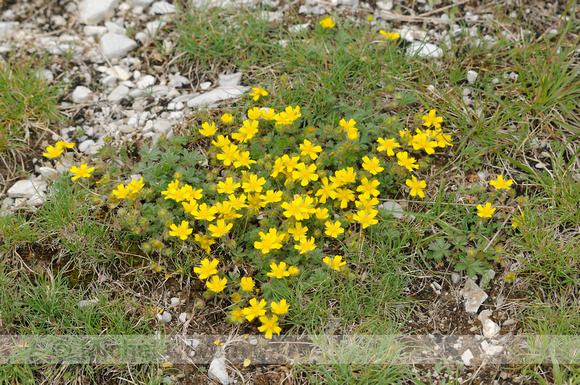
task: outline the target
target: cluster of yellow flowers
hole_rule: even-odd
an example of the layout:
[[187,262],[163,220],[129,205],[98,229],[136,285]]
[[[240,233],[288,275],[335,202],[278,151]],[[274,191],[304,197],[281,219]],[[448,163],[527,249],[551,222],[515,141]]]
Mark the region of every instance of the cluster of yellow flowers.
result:
[[[250,322],[257,317],[262,323],[258,330],[265,333],[266,338],[271,339],[273,333],[280,334],[281,329],[278,325],[278,316],[283,316],[289,311],[289,305],[285,299],[270,302],[270,316],[266,316],[267,308],[267,302],[263,299],[259,300],[251,295],[254,291],[258,291],[255,287],[255,283],[251,277],[242,277],[239,283],[240,292],[233,294],[231,299],[237,304],[229,314],[230,321],[234,323],[242,323],[245,319]],[[199,278],[203,280],[207,279],[206,285],[211,292],[221,292],[225,289],[228,282],[227,277],[219,278],[217,267],[220,262],[214,258],[211,262],[206,258],[201,261],[201,267],[194,267],[194,272],[198,274]],[[272,270],[267,275],[270,277],[279,279],[293,275],[297,275],[300,271],[292,266],[288,266],[284,261],[279,264],[274,263],[270,266]],[[245,307],[237,306],[242,302],[243,296],[250,298],[248,302],[249,306]]]
[[[64,141],[57,141],[54,146],[47,146],[43,155],[44,156],[51,159],[55,159],[64,153],[64,148],[72,148],[76,145],[73,143],[68,143]],[[82,163],[80,167],[72,166],[69,171],[74,175],[70,178],[73,180],[76,180],[80,178],[90,178],[91,174],[95,169],[95,167],[88,167],[88,164]]]
[[[424,121],[423,125],[428,128],[424,131],[416,127],[416,134],[412,135],[409,131],[399,131],[400,141],[416,151],[424,150],[427,155],[434,154],[436,147],[443,148],[447,146],[453,146],[451,142],[451,137],[443,132],[440,126],[444,118],[436,116],[436,110],[431,110],[428,115],[421,117]],[[417,161],[414,157],[409,157],[409,153],[406,151],[395,153],[395,148],[401,148],[401,144],[397,142],[395,138],[377,138],[379,145],[376,151],[385,152],[387,156],[396,156],[398,165],[405,167],[410,172],[419,168]],[[423,190],[426,186],[426,182],[418,179],[414,174],[411,178],[406,180],[406,185],[411,188],[410,195],[422,198],[425,196]],[[435,129],[429,129],[432,125]]]
[[[510,190],[510,186],[514,183],[513,180],[504,180],[503,175],[498,175],[496,180],[491,180],[489,184],[497,190],[505,189],[506,190]],[[480,204],[476,207],[478,211],[477,215],[482,218],[491,218],[493,213],[497,210],[493,207],[490,202],[486,202],[484,207]],[[517,226],[517,222],[513,221],[512,225],[515,229]]]
[[[319,169],[318,159],[323,147],[314,140],[304,139],[295,150],[289,149],[286,153],[271,160],[271,165],[256,167],[257,160],[251,159],[249,146],[259,133],[261,126],[272,122],[274,127],[293,124],[301,115],[299,106],[289,106],[279,112],[267,107],[255,107],[247,111],[247,117],[237,130],[226,129],[230,134],[219,134],[216,122],[203,122],[198,134],[211,139],[216,163],[225,175],[219,176],[216,185],[217,199],[204,202],[204,191],[181,181],[178,174],[160,195],[181,204],[185,217],[180,224],[170,223],[168,235],[186,241],[195,232],[194,241],[209,254],[217,239],[224,237],[228,239],[237,219],[261,214],[270,218],[279,218],[278,223],[259,232],[252,246],[263,256],[273,253],[277,255],[310,255],[322,243],[320,237],[341,238],[345,233],[345,225],[356,222],[363,230],[377,223],[380,181],[375,177],[386,169],[381,164],[382,158],[370,154],[360,158],[360,169],[344,167],[334,171]],[[436,117],[434,110],[423,118],[428,129],[424,131],[417,129],[415,136],[405,130],[400,132],[401,142],[415,151],[423,150],[431,155],[436,147],[451,146],[450,136],[443,133],[441,128],[442,117]],[[233,322],[259,317],[267,337],[279,332],[278,316],[286,313],[288,304],[271,302],[272,315],[266,316],[266,301],[250,298],[248,307],[236,307],[229,316]],[[208,290],[217,293],[223,292],[228,284],[228,279],[217,274],[217,260],[204,259],[195,270],[200,279],[205,279]],[[407,151],[395,153],[394,149],[402,147],[394,138],[387,139],[379,138],[377,151],[396,158],[398,164],[411,171],[419,167]],[[298,274],[299,270],[283,261],[277,263],[274,256],[267,276],[278,279]],[[143,186],[142,179],[126,185],[119,185],[112,194],[119,198],[134,198]],[[341,119],[339,124],[348,139],[353,141],[360,138],[356,120]],[[337,272],[347,264],[340,255],[324,256],[321,262]],[[411,195],[424,196],[425,183],[414,176],[410,179]],[[238,283],[243,293],[250,293],[255,285],[250,277],[245,277]],[[253,88],[254,100],[269,94],[260,88]],[[220,117],[224,125],[231,125],[234,119],[229,113]],[[235,293],[235,302],[241,301],[241,294]],[[307,223],[316,227],[309,230]]]

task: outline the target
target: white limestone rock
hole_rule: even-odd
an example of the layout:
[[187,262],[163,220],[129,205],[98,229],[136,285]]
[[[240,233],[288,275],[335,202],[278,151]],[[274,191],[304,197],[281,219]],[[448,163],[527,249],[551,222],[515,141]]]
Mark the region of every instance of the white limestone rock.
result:
[[2,37],[9,33],[11,31],[18,27],[20,23],[18,22],[0,22],[0,37]]
[[494,337],[499,334],[500,330],[500,326],[489,318],[486,318],[483,322],[483,333],[484,337],[490,339]]
[[103,26],[98,26],[88,25],[83,28],[83,33],[87,36],[99,37],[103,35],[108,32],[107,28]]
[[241,84],[242,75],[241,71],[233,74],[223,74],[219,75],[219,81],[218,83],[220,87],[233,87],[237,86]]
[[8,197],[13,198],[32,198],[36,196],[44,198],[47,187],[47,183],[41,180],[25,179],[26,180],[21,180],[15,183],[7,192]]
[[474,357],[472,353],[468,348],[461,356],[462,360],[466,366],[470,366],[470,363],[471,361]]
[[71,96],[72,99],[74,103],[76,103],[80,104],[88,102],[90,100],[92,92],[89,88],[82,86],[77,86],[74,90]]
[[118,103],[125,97],[129,95],[129,88],[123,85],[119,85],[109,94],[107,98],[110,102],[114,103]]
[[120,59],[124,57],[127,53],[137,47],[137,43],[132,39],[126,36],[112,33],[108,33],[102,36],[100,44],[103,52],[107,57]]
[[198,96],[191,99],[187,102],[187,106],[191,108],[197,108],[210,106],[226,100],[236,98],[242,95],[246,92],[250,90],[250,87],[236,86],[238,87],[220,87]]
[[98,24],[107,19],[111,18],[114,14],[115,9],[120,1],[118,0],[83,0],[78,6],[80,13],[80,17],[81,21],[87,24]]
[[219,382],[223,385],[229,385],[230,383],[229,377],[226,368],[225,358],[225,354],[222,349],[218,349],[210,365],[208,372],[208,376],[212,379]]
[[173,5],[165,1],[160,1],[153,3],[149,11],[149,14],[153,16],[154,15],[161,15],[175,13],[176,9],[177,8]]
[[469,70],[467,73],[467,79],[470,84],[474,84],[478,76],[478,73],[472,70]]
[[443,50],[437,46],[431,43],[413,42],[407,49],[407,54],[411,56],[416,56],[428,58],[440,58],[443,54]]
[[470,278],[467,278],[466,282],[463,289],[462,289],[461,293],[465,300],[465,309],[467,312],[476,313],[483,302],[487,299],[488,295]]

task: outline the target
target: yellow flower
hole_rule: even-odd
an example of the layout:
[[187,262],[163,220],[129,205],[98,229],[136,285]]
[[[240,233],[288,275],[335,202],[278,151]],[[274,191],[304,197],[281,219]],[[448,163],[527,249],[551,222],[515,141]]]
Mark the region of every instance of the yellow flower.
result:
[[394,138],[388,139],[386,140],[382,138],[378,138],[377,141],[380,145],[376,150],[380,152],[387,151],[387,155],[392,156],[396,155],[395,154],[393,150],[394,148],[398,148],[402,146],[400,144],[396,142]]
[[315,214],[316,218],[322,220],[327,219],[329,215],[328,209],[319,207],[319,208],[316,209]]
[[434,128],[440,128],[441,126],[440,122],[444,122],[442,117],[436,117],[436,110],[432,109],[427,116],[423,116],[422,118],[425,122],[424,121],[423,125],[429,127],[433,125],[436,127]]
[[240,323],[242,322],[244,317],[243,310],[238,308],[234,308],[230,313],[231,321],[235,323]]
[[220,237],[227,233],[233,227],[233,223],[226,224],[225,220],[221,219],[218,219],[216,225],[211,224],[208,226],[208,230],[213,233],[211,235],[216,238]]
[[278,302],[280,303],[272,302],[270,303],[272,311],[274,314],[283,315],[287,313],[289,309],[289,303],[288,305],[286,299],[282,299]]
[[299,269],[293,266],[290,266],[288,269],[289,274],[292,275],[298,275],[299,273]]
[[68,143],[64,141],[59,141],[55,143],[56,148],[69,148],[69,149],[74,147],[76,145],[73,143]]
[[362,158],[363,162],[362,167],[369,172],[374,175],[384,170],[384,168],[380,166],[380,162],[378,158],[374,157],[370,160],[368,156],[366,156]]
[[218,138],[217,142],[213,140],[212,139],[212,144],[221,149],[221,148],[230,144],[231,144],[229,137],[223,135],[219,135]]
[[276,278],[281,279],[281,278],[289,276],[290,274],[286,269],[287,265],[286,263],[282,261],[278,266],[276,263],[272,263],[269,267],[273,270],[272,271],[267,273],[267,276]]
[[301,222],[296,222],[294,228],[290,228],[288,229],[288,233],[293,235],[295,241],[297,241],[306,236],[308,229],[309,228],[305,226],[303,227]]
[[398,165],[406,167],[409,171],[413,171],[413,168],[417,169],[420,167],[416,164],[415,163],[416,161],[414,157],[409,158],[407,152],[401,152],[396,154],[396,156],[398,160]]
[[335,221],[335,223],[334,224],[329,221],[325,222],[326,229],[325,234],[326,234],[334,238],[337,238],[339,234],[340,234],[344,233],[344,229],[341,226],[341,225],[340,221]]
[[237,188],[238,188],[242,185],[239,183],[234,181],[232,177],[227,177],[225,181],[222,181],[218,182],[218,190],[217,188],[218,193],[220,193],[233,194]]
[[339,271],[341,266],[347,265],[346,264],[346,262],[342,261],[342,256],[336,255],[332,258],[332,259],[327,256],[323,259],[323,262],[333,269],[337,271]]
[[207,278],[207,277],[218,273],[216,267],[219,263],[218,259],[214,259],[210,262],[206,257],[205,259],[201,261],[201,267],[194,267],[194,272],[198,274],[200,279],[202,280]]
[[374,219],[378,211],[376,210],[366,211],[368,210],[360,210],[355,214],[354,214],[352,218],[358,222],[362,224],[363,229],[378,223],[378,220]]
[[380,194],[379,190],[375,189],[380,185],[379,181],[375,179],[370,181],[366,177],[362,179],[361,180],[361,184],[357,187],[356,191],[359,192],[367,192],[372,195],[377,196]]
[[349,189],[337,188],[336,191],[336,195],[335,199],[339,199],[340,201],[340,208],[345,208],[348,206],[348,202],[353,201],[355,200],[355,196],[353,191]]
[[322,186],[316,191],[315,196],[320,196],[320,200],[319,198],[320,203],[326,203],[327,199],[328,198],[335,199],[336,195],[336,191],[335,190],[337,186],[337,185],[333,183],[329,184],[328,178],[324,177],[321,181],[322,182]]
[[247,111],[247,115],[250,120],[254,120],[255,121],[259,120],[262,116],[262,112],[260,108],[259,107],[255,107]]
[[235,159],[236,159],[236,155],[238,152],[238,146],[234,144],[229,144],[231,145],[226,145],[221,148],[222,152],[222,153],[217,154],[217,159],[222,161],[225,166],[230,166]]
[[43,156],[47,157],[48,158],[53,158],[53,159],[61,155],[64,151],[64,149],[63,148],[58,146],[54,147],[53,146],[49,146],[44,150],[47,152],[43,152]]
[[[211,250],[210,246],[216,243],[213,239],[206,235],[202,235],[196,234],[194,238],[196,242],[198,242],[203,249],[209,254]],[[203,266],[203,262],[202,260],[202,264]],[[195,267],[194,270],[195,272]]]
[[357,122],[352,119],[351,118],[348,122],[344,119],[341,119],[339,123],[340,126],[347,132],[356,127],[354,127]]
[[180,226],[178,227],[177,225],[173,224],[170,225],[170,229],[169,234],[171,236],[179,236],[181,240],[186,240],[188,235],[192,233],[193,229],[189,228],[189,222],[187,221],[182,221]]
[[435,141],[431,141],[428,136],[424,133],[419,133],[412,137],[410,144],[413,146],[413,150],[417,150],[424,149],[427,154],[432,154],[435,152],[434,147],[438,147],[438,143]]
[[252,92],[249,94],[254,97],[253,98],[254,101],[258,101],[261,96],[267,96],[268,94],[268,92],[263,89],[259,87],[252,87]]
[[400,39],[400,34],[398,33],[394,33],[386,32],[382,30],[380,30],[379,33],[384,36],[388,39],[389,39],[393,41],[398,39],[399,37]]
[[217,214],[217,208],[213,206],[208,207],[206,203],[204,203],[200,205],[196,208],[198,209],[191,213],[197,221],[198,220],[202,220],[213,221],[215,218],[215,214]]
[[267,190],[264,195],[260,195],[260,199],[264,200],[261,204],[264,208],[267,204],[272,203],[280,202],[283,193],[284,192],[280,191]]
[[497,208],[492,208],[492,207],[491,203],[487,202],[486,201],[485,207],[482,207],[480,203],[477,207],[478,212],[477,215],[482,218],[491,218],[493,213],[496,209]]
[[87,164],[83,163],[80,167],[72,166],[70,170],[71,173],[76,174],[70,179],[75,180],[79,178],[88,178],[91,176],[91,172],[95,170],[95,167],[88,168]]
[[263,299],[261,299],[259,303],[258,303],[256,298],[252,298],[249,302],[250,307],[246,308],[243,309],[243,313],[246,318],[248,321],[252,321],[255,317],[259,317],[265,314],[266,312],[267,311],[263,308],[267,305],[267,302]]
[[270,228],[268,233],[261,232],[259,233],[260,241],[255,241],[254,246],[256,249],[261,250],[262,254],[268,254],[271,249],[280,249],[282,246],[281,242],[285,236],[282,234],[278,235],[276,228]]
[[304,186],[308,185],[309,181],[313,181],[318,180],[318,176],[315,172],[317,168],[315,164],[308,165],[307,167],[305,163],[299,163],[296,167],[292,174],[292,178],[295,180],[301,180],[301,185]]
[[261,322],[262,322],[262,326],[258,327],[258,330],[265,333],[265,339],[271,339],[273,333],[280,334],[281,328],[277,325],[278,318],[276,315],[272,315],[271,319],[265,316],[258,317]]
[[324,28],[331,28],[335,26],[335,22],[333,21],[331,17],[327,17],[320,21],[320,25]]
[[303,254],[313,250],[316,248],[315,242],[315,238],[311,237],[309,241],[307,237],[304,237],[299,240],[300,245],[296,245],[293,247],[301,252],[298,254]]
[[513,184],[513,180],[504,180],[503,176],[502,175],[498,175],[496,180],[492,180],[490,181],[490,185],[495,187],[496,190],[503,189],[509,190],[511,185]]
[[510,283],[514,281],[515,279],[515,273],[512,272],[505,275],[505,281],[508,283]]
[[227,283],[227,278],[220,279],[218,275],[214,275],[206,282],[207,288],[213,292],[219,292],[223,291]]
[[236,303],[241,301],[242,298],[240,294],[238,293],[234,293],[232,296],[232,301]]
[[303,144],[298,145],[301,151],[301,156],[308,156],[313,160],[317,159],[318,158],[318,154],[316,154],[322,151],[322,150],[321,146],[317,146],[313,145],[311,141],[305,139],[303,143]]
[[406,181],[406,185],[411,188],[410,195],[414,196],[418,195],[420,198],[424,198],[424,194],[422,190],[426,187],[426,182],[424,181],[418,181],[416,177],[414,176],[413,175],[411,180],[407,179]]
[[226,124],[228,124],[232,122],[233,120],[233,116],[231,114],[227,113],[226,113],[221,116],[221,120]]
[[263,186],[266,182],[266,180],[262,177],[258,179],[258,176],[254,174],[250,174],[248,180],[247,178],[247,182],[243,182],[242,185],[243,190],[247,193],[254,192],[261,192],[263,189],[262,185]]
[[202,129],[199,129],[199,132],[204,136],[208,137],[214,135],[217,131],[217,129],[214,122],[211,122],[211,126],[209,122],[204,122],[202,125]]
[[522,218],[523,220],[524,216],[524,213],[522,212],[521,211],[520,216],[521,218],[516,219],[515,217],[513,220],[511,226],[515,229],[517,228]]
[[253,164],[258,163],[254,160],[250,159],[250,152],[248,151],[241,152],[237,151],[235,155],[234,167],[237,168],[244,166],[248,168],[248,169],[252,169],[251,168],[250,164]]
[[255,284],[252,278],[250,277],[242,277],[241,280],[240,285],[242,290],[246,292],[250,292],[254,290]]

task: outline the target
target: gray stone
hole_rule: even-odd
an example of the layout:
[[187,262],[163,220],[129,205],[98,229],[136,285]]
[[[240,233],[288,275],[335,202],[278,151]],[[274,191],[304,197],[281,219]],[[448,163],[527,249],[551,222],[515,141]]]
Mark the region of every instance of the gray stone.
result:
[[92,92],[89,88],[82,86],[77,86],[74,90],[71,96],[73,102],[78,103],[85,103],[89,101],[91,97]]
[[174,74],[176,75],[170,75],[169,78],[169,85],[176,88],[181,87],[190,83],[190,80],[186,77],[179,74]]
[[5,35],[19,26],[20,23],[18,22],[0,22],[0,36],[4,36]]
[[135,39],[139,41],[143,42],[147,40],[149,36],[147,33],[143,32],[137,32],[135,35]]
[[219,81],[218,83],[220,87],[233,87],[237,86],[241,84],[242,75],[241,71],[233,74],[223,74],[219,75]]
[[118,4],[120,0],[83,0],[78,6],[80,13],[80,17],[81,21],[87,24],[98,24],[104,20],[110,18],[114,15],[114,11]]
[[35,196],[40,196],[44,198],[47,187],[47,183],[41,180],[36,180],[24,179],[26,180],[21,180],[15,183],[7,192],[8,197],[15,198],[31,198]]
[[306,23],[302,24],[299,24],[290,26],[288,29],[289,32],[295,34],[299,33],[308,29],[310,25],[310,23]]
[[92,147],[96,144],[94,140],[88,139],[90,140],[86,140],[79,144],[78,148],[79,150],[80,151],[87,154],[90,152]]
[[212,83],[210,82],[203,82],[199,84],[200,89],[206,91],[204,90],[208,90],[212,85]]
[[153,0],[130,0],[131,5],[145,8],[148,7],[152,2],[153,4]]
[[145,33],[146,33],[150,36],[155,36],[161,28],[163,28],[166,24],[164,21],[160,20],[156,20],[146,23],[145,29]]
[[172,316],[169,312],[164,310],[161,314],[157,314],[157,319],[164,322],[168,323],[171,322],[172,318]]
[[43,179],[44,178],[46,180],[52,180],[56,179],[58,173],[57,170],[49,167],[39,167],[39,172]]
[[470,84],[474,84],[478,76],[478,73],[474,71],[470,70],[467,73],[467,79]]
[[461,356],[463,362],[466,366],[470,366],[470,363],[471,361],[474,357],[472,353],[468,348]]
[[154,123],[153,127],[155,131],[159,133],[164,135],[168,135],[171,130],[172,124],[169,120],[160,118]]
[[97,299],[93,299],[89,300],[82,300],[78,302],[77,306],[80,307],[84,307],[97,304],[99,303],[99,300]]
[[120,35],[125,35],[126,33],[127,32],[125,28],[114,22],[105,22],[105,26],[107,29],[109,33],[119,34]]
[[113,33],[108,33],[102,36],[100,44],[103,52],[107,57],[120,59],[124,57],[128,52],[137,47],[137,43],[132,39],[126,36]]
[[457,284],[460,280],[460,275],[457,273],[451,273],[451,277],[452,281],[453,284]]
[[87,36],[92,36],[99,37],[103,35],[108,32],[107,28],[103,26],[96,26],[88,25],[83,28],[83,33]]
[[487,318],[482,322],[483,328],[483,333],[484,337],[490,339],[494,337],[499,334],[500,330],[500,329],[499,325],[495,323],[495,322],[488,318]]
[[187,319],[187,313],[183,312],[184,313],[180,313],[178,318],[181,323],[185,323]]
[[407,49],[407,54],[411,56],[416,56],[430,58],[437,58],[443,55],[442,49],[433,44],[429,43],[415,42],[410,45]]
[[187,102],[187,106],[191,108],[197,108],[205,106],[209,106],[229,99],[236,98],[242,95],[246,92],[250,90],[250,87],[245,87],[239,86],[237,87],[222,87],[215,89],[191,99]]
[[230,381],[226,368],[225,358],[225,354],[222,349],[218,349],[210,365],[208,372],[208,376],[212,379],[219,382],[223,385],[229,385]]
[[48,69],[42,69],[37,72],[37,77],[44,80],[49,83],[53,81],[54,80],[54,76],[52,72]]
[[462,289],[461,293],[465,300],[465,309],[467,312],[476,313],[481,305],[488,297],[488,296],[471,278],[467,278],[466,282],[463,289]]
[[123,85],[119,85],[108,95],[107,99],[113,103],[118,103],[125,97],[129,95],[129,88]]
[[114,76],[118,79],[122,81],[125,81],[131,78],[131,73],[121,66],[113,66],[112,68],[108,68],[106,72],[109,75]]
[[503,347],[498,345],[491,345],[486,341],[481,342],[481,347],[484,353],[491,356],[499,354],[503,349]]
[[391,0],[387,0],[385,1],[377,1],[376,4],[377,7],[382,10],[389,11],[393,8],[393,1]]
[[154,3],[153,4],[149,11],[150,16],[151,15],[162,15],[166,14],[175,13],[176,9],[177,8],[173,5],[165,1],[159,1]]
[[151,75],[147,75],[142,77],[136,82],[136,84],[137,88],[142,89],[144,89],[155,84],[155,77]]

